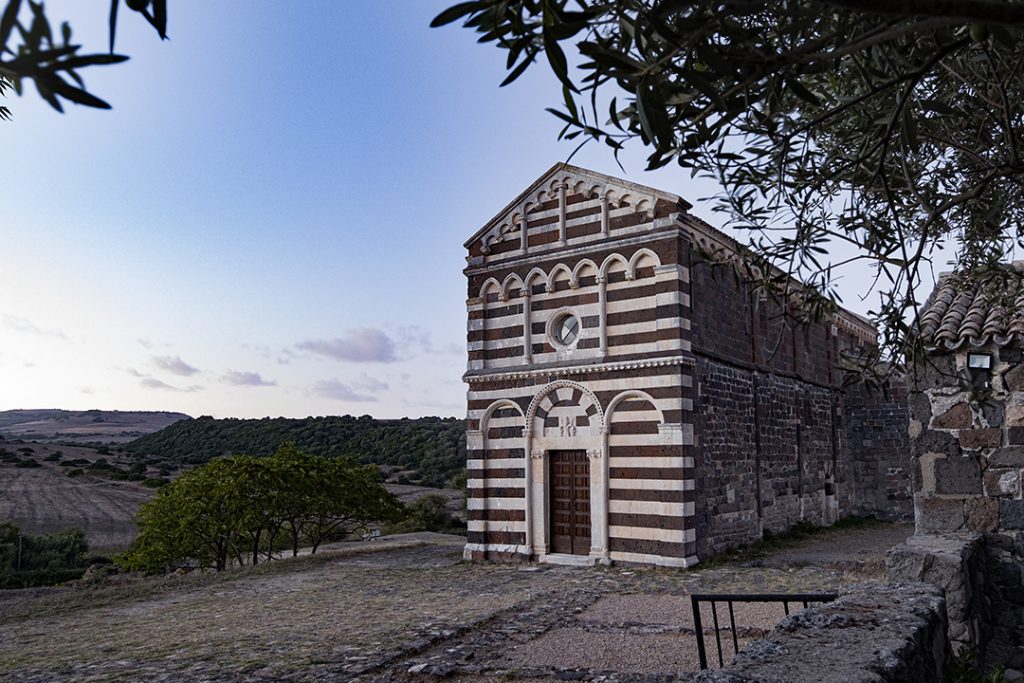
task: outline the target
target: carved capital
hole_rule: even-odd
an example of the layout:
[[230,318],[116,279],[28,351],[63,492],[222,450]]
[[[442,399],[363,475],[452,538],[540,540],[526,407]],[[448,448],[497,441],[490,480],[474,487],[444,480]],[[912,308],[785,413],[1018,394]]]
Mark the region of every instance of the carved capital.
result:
[[531,453],[531,458],[536,459],[542,459],[545,453],[545,449],[534,449]]
[[587,455],[590,460],[595,461],[599,460],[601,457],[601,449],[590,449],[587,451]]
[[599,273],[596,277],[596,283],[600,285],[601,284],[605,284],[606,282],[606,276],[603,274]]

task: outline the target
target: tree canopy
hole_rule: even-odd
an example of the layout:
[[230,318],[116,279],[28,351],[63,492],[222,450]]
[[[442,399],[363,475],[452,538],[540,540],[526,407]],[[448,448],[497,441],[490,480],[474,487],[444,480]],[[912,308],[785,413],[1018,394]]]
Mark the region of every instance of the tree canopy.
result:
[[219,458],[186,473],[159,490],[155,498],[142,506],[137,516],[140,533],[132,549],[118,558],[119,564],[130,569],[160,571],[182,565],[223,570],[233,562],[242,564],[247,557],[253,565],[262,557],[271,560],[280,549],[289,548],[294,556],[301,545],[309,545],[313,554],[325,540],[340,540],[374,522],[395,522],[403,515],[400,503],[382,486],[376,466],[362,466],[343,458],[328,459],[305,454],[292,444],[285,444],[270,457],[235,456]]
[[[0,97],[12,89],[21,96],[25,80],[32,80],[39,95],[57,111],[63,112],[62,100],[97,108],[110,109],[108,103],[87,90],[79,71],[87,67],[116,64],[126,61],[128,57],[114,52],[116,31],[121,0],[111,0],[108,15],[109,37],[109,52],[82,54],[80,45],[73,41],[72,28],[66,20],[55,30],[43,2],[8,0],[0,16]],[[167,0],[123,0],[127,9],[143,17],[163,39],[167,39]],[[12,114],[8,107],[0,105],[0,119],[11,120]]]
[[436,26],[459,20],[507,53],[508,84],[542,57],[563,85],[559,105],[548,110],[564,122],[562,138],[605,143],[615,155],[634,140],[649,148],[648,169],[675,163],[721,184],[714,208],[725,215],[728,226],[750,232],[749,249],[729,258],[743,277],[775,295],[821,292],[827,297],[802,296],[816,314],[840,300],[835,284],[847,265],[862,262],[873,268],[878,304],[871,310],[883,334],[883,350],[896,362],[914,348],[909,322],[926,291],[919,291],[938,248],[954,244],[958,269],[987,268],[1011,255],[1024,239],[1024,3],[989,0],[800,0],[781,2],[749,0],[475,0],[451,6],[433,21]]

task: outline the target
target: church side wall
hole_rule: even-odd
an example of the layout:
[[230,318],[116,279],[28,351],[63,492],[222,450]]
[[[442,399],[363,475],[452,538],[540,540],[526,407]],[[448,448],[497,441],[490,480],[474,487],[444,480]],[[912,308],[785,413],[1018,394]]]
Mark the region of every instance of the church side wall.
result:
[[712,267],[695,257],[690,267],[693,305],[692,337],[697,379],[695,456],[699,491],[697,521],[702,557],[760,538],[764,531],[781,532],[800,520],[827,525],[848,514],[875,514],[891,517],[890,511],[907,503],[906,484],[905,415],[898,396],[887,399],[858,390],[850,398],[841,388],[840,349],[853,349],[865,343],[855,331],[833,323],[797,325],[769,300],[757,300],[727,269]]

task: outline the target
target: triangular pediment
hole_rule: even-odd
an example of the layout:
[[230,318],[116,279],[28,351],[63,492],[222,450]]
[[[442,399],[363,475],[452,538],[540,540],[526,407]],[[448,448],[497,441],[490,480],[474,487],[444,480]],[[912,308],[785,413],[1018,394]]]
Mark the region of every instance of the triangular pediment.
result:
[[510,202],[468,240],[464,246],[472,252],[475,246],[484,246],[499,241],[519,232],[524,211],[527,216],[558,199],[561,187],[565,187],[567,196],[584,195],[589,198],[607,198],[613,207],[632,206],[637,211],[647,211],[653,217],[657,202],[668,202],[684,211],[688,210],[692,205],[677,195],[565,163],[557,163],[548,170]]

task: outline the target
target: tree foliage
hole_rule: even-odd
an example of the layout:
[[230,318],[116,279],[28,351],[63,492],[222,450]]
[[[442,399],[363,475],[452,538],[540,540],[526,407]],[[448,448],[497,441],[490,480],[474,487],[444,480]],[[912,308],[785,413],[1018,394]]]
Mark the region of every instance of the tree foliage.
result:
[[787,2],[736,0],[476,0],[457,4],[436,17],[434,26],[459,20],[507,53],[508,84],[542,56],[563,85],[560,106],[548,110],[565,122],[562,138],[606,143],[616,156],[632,140],[648,147],[648,169],[675,163],[722,185],[714,208],[726,215],[729,226],[750,232],[750,250],[730,259],[742,275],[772,295],[823,292],[827,300],[808,294],[804,299],[817,315],[839,299],[835,286],[846,265],[864,261],[873,269],[879,302],[873,311],[890,358],[899,360],[914,341],[907,324],[925,292],[918,292],[937,249],[954,243],[960,269],[986,268],[1009,255],[1024,239],[1024,39],[1024,3],[989,0],[934,2],[927,0],[798,0]]
[[16,525],[3,521],[0,525],[0,588],[18,588],[53,584],[81,577],[89,562],[86,554],[88,549],[84,534],[80,529],[69,529],[39,536],[23,533]]
[[445,487],[465,465],[465,421],[452,418],[427,417],[415,419],[377,420],[368,416],[356,417],[347,415],[298,419],[282,418],[247,419],[216,419],[207,416],[177,422],[159,431],[131,442],[126,448],[133,454],[176,463],[203,463],[216,456],[235,453],[245,453],[257,456],[270,454],[283,443],[291,442],[304,451],[314,455],[347,457],[362,463],[400,466],[417,472],[416,480],[423,485]]
[[[12,88],[19,96],[23,93],[25,81],[32,80],[40,97],[58,111],[63,112],[63,100],[96,108],[109,109],[110,105],[87,90],[79,71],[87,67],[117,64],[128,60],[127,56],[114,53],[115,39],[121,0],[111,0],[108,17],[109,33],[109,52],[82,54],[80,45],[73,41],[72,28],[67,21],[61,23],[58,30],[54,28],[43,3],[32,0],[7,0],[0,18],[0,97]],[[127,9],[143,17],[163,39],[167,39],[167,0],[124,0]],[[11,113],[8,107],[0,107],[0,119],[11,120]]]
[[401,504],[383,488],[376,467],[358,465],[349,459],[316,457],[304,453],[289,443],[269,457],[237,456],[219,458],[184,474],[160,490],[154,499],[142,506],[137,517],[140,533],[133,547],[117,559],[120,566],[135,570],[162,571],[183,565],[224,570],[233,562],[255,564],[262,558],[271,559],[285,547],[295,556],[301,546],[309,545],[313,554],[325,540],[340,540],[374,522],[393,522],[402,516]]

